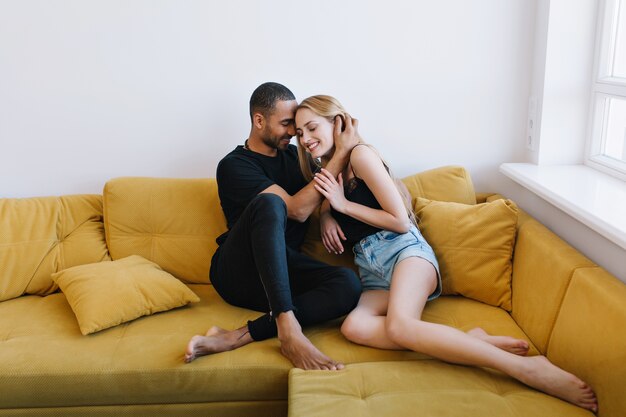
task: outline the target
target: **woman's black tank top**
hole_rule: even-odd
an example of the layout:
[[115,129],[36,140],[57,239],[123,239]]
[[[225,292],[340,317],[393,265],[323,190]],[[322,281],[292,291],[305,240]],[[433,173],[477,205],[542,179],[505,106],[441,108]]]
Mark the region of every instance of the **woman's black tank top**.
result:
[[[370,225],[347,215],[341,213],[331,208],[331,213],[341,228],[347,239],[347,244],[351,247],[356,243],[365,237],[378,232],[382,229]],[[355,177],[344,184],[344,192],[347,200],[376,209],[381,209],[380,205],[373,194],[362,179]]]

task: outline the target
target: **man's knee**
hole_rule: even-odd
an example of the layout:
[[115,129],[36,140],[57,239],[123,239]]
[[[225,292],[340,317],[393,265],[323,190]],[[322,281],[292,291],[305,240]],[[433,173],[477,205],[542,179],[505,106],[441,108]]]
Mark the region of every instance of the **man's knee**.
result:
[[282,198],[275,194],[269,193],[260,193],[250,203],[251,208],[256,215],[260,215],[282,219],[287,217],[287,209],[286,204]]
[[341,275],[342,279],[343,286],[342,293],[345,297],[346,302],[350,305],[347,307],[351,310],[357,303],[360,297],[362,288],[360,280],[357,274],[352,269],[345,267],[338,267],[339,273]]

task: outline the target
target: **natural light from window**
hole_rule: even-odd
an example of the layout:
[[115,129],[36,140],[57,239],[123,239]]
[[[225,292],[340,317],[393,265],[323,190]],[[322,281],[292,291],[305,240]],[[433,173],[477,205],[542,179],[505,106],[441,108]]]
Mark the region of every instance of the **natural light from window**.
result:
[[592,101],[591,132],[588,161],[598,167],[608,168],[623,178],[626,176],[626,0],[604,0],[604,9],[598,24],[598,54],[596,58],[594,80],[592,84]]
[[626,0],[620,0],[618,6],[618,12],[615,18],[617,28],[614,47],[614,56],[612,68],[612,76],[617,77],[626,78]]
[[626,161],[626,100],[614,98],[607,99],[607,122],[605,127],[604,142],[604,154],[609,157],[621,161]]

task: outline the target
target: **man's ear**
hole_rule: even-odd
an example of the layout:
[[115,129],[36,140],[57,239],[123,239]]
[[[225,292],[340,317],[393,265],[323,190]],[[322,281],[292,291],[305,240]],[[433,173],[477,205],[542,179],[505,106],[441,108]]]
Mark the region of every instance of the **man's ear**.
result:
[[253,114],[252,121],[255,128],[262,130],[264,127],[266,122],[265,118],[261,113],[255,112]]

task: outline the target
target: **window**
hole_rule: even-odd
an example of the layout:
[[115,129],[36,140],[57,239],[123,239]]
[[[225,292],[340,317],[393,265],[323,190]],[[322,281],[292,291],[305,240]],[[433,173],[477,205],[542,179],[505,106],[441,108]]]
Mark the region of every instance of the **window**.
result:
[[626,0],[604,0],[600,9],[598,24],[594,76],[592,83],[591,102],[590,138],[586,160],[587,164],[626,179]]

